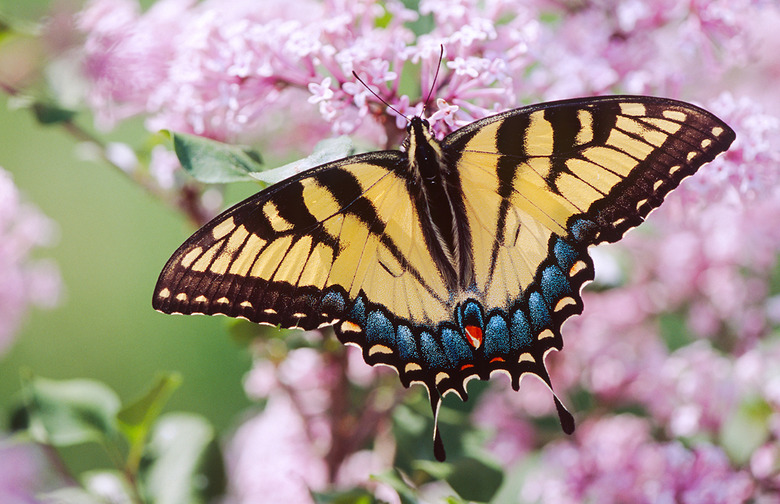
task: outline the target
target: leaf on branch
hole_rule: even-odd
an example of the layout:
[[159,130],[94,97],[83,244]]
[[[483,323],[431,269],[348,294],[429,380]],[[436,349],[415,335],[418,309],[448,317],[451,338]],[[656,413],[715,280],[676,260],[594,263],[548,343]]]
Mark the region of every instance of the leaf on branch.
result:
[[309,169],[320,165],[346,157],[354,153],[354,147],[349,137],[345,136],[328,139],[321,141],[316,145],[312,154],[304,158],[276,168],[259,172],[255,172],[249,175],[254,179],[259,180],[269,184],[273,184]]
[[224,183],[253,180],[249,175],[263,169],[261,157],[255,150],[245,146],[237,146],[194,135],[172,132],[164,132],[171,137],[175,152],[183,168],[198,181],[206,183]]
[[172,394],[180,385],[182,380],[180,375],[176,373],[169,373],[159,376],[155,384],[140,398],[122,408],[117,414],[118,426],[127,439],[130,446],[130,455],[128,465],[134,468],[137,464],[152,426],[161,413],[164,406]]
[[48,126],[72,121],[77,113],[76,111],[51,104],[36,101],[30,106],[39,124]]
[[36,441],[60,447],[89,442],[111,443],[117,436],[115,417],[120,407],[119,399],[112,389],[101,383],[93,380],[79,379],[60,381],[50,380],[38,377],[27,377],[24,381],[23,392],[29,432]]
[[204,503],[224,485],[224,475],[219,452],[215,444],[215,433],[213,427],[203,418],[197,415],[182,413],[173,413],[162,416],[156,423],[152,431],[140,476],[149,501],[155,504]]

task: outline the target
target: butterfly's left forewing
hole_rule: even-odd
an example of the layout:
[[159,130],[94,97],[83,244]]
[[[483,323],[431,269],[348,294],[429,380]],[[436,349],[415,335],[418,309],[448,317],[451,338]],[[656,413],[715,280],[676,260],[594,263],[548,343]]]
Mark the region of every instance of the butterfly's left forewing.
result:
[[334,323],[341,340],[360,344],[369,363],[383,362],[396,366],[403,375],[408,363],[402,359],[395,338],[395,323],[426,324],[448,318],[449,294],[422,237],[421,224],[402,173],[408,162],[401,152],[391,151],[361,155],[325,165],[284,181],[236,205],[200,229],[175,252],[161,273],[153,298],[153,307],[167,313],[224,314],[266,324],[310,330]]

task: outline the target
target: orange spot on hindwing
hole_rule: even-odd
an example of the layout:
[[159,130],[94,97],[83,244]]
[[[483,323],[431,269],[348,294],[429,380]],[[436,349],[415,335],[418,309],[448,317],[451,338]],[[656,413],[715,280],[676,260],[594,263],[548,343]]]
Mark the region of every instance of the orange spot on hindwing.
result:
[[474,349],[478,349],[481,345],[483,340],[483,332],[480,327],[474,326],[469,325],[464,327],[468,342]]
[[482,309],[479,303],[469,298],[456,309],[456,316],[463,335],[470,346],[474,349],[479,349],[483,343],[484,329],[484,323]]

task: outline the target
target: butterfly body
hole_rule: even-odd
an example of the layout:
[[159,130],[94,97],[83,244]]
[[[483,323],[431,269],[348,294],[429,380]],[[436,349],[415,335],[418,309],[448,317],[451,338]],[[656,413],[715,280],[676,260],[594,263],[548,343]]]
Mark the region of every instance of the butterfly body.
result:
[[[552,102],[506,112],[472,123],[437,142],[424,119],[411,118],[405,151],[384,151],[353,156],[312,169],[268,188],[215,218],[181,246],[162,271],[153,299],[154,308],[169,313],[219,313],[283,327],[311,329],[332,325],[341,341],[359,346],[367,363],[393,366],[404,384],[420,383],[427,387],[435,414],[442,394],[453,391],[466,400],[465,383],[473,377],[488,379],[493,372],[508,373],[516,390],[524,374],[534,374],[551,385],[543,360],[551,349],[562,349],[561,325],[569,316],[583,312],[580,288],[594,276],[587,248],[601,242],[615,242],[647,216],[681,180],[728,148],[735,134],[711,113],[685,103],[658,98],[617,96]],[[564,430],[573,431],[573,420],[555,397]],[[443,459],[443,450],[436,431],[436,456]]]

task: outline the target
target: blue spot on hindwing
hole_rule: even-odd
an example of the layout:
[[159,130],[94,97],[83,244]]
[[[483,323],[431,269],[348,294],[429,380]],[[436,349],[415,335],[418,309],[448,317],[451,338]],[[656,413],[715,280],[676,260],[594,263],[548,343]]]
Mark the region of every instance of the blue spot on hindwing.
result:
[[373,345],[378,344],[393,347],[395,342],[395,331],[393,325],[383,312],[377,310],[370,312],[365,326],[366,344],[369,348]]
[[420,345],[426,367],[432,370],[438,370],[448,368],[448,361],[440,346],[437,342],[433,334],[427,331],[423,331],[420,336]]
[[562,298],[572,293],[571,287],[568,281],[568,277],[556,266],[548,266],[543,270],[541,278],[541,286],[543,295],[549,306],[554,306]]
[[484,351],[488,359],[496,357],[502,357],[506,360],[510,349],[511,337],[509,329],[505,320],[500,314],[494,314],[489,319],[485,329],[484,344]]
[[419,356],[416,343],[411,329],[407,326],[399,325],[397,329],[396,338],[398,348],[399,356],[404,363],[413,362],[419,362]]
[[526,315],[519,303],[517,303],[512,315],[511,322],[512,346],[517,349],[527,348],[531,346],[533,341],[531,333],[531,329]]
[[587,243],[591,243],[596,235],[597,231],[597,226],[595,222],[587,219],[579,218],[571,224],[570,232],[576,241]]
[[360,326],[365,328],[366,321],[365,306],[364,301],[362,296],[359,296],[355,301],[349,314],[349,319]]
[[556,238],[553,250],[554,255],[558,263],[564,271],[569,271],[578,259],[579,255],[575,249],[568,243],[562,239]]
[[344,313],[346,306],[345,298],[340,292],[334,291],[330,291],[320,300],[320,312],[332,317],[340,316]]
[[459,327],[463,330],[467,326],[473,326],[483,328],[484,326],[482,314],[482,310],[480,304],[470,298],[467,302],[462,303],[457,311],[457,318]]
[[465,341],[460,333],[448,327],[441,328],[442,345],[450,362],[458,368],[463,364],[473,362],[473,354],[470,347]]
[[550,317],[549,310],[542,295],[538,292],[531,292],[528,299],[529,312],[531,325],[534,332],[537,333],[550,326]]

